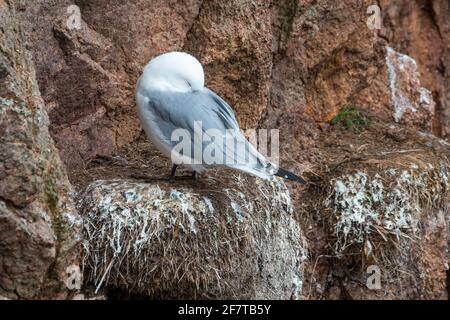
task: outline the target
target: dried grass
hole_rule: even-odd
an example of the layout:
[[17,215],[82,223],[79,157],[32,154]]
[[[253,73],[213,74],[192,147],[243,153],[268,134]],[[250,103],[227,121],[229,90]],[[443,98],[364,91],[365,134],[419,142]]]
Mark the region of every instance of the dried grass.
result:
[[302,287],[302,263],[305,258],[305,249],[298,225],[292,217],[292,208],[288,192],[282,182],[278,180],[267,182],[245,176],[226,173],[227,179],[212,176],[208,179],[184,184],[163,182],[154,184],[123,180],[107,181],[98,181],[90,185],[80,197],[79,207],[85,221],[84,260],[85,283],[95,286],[95,290],[118,288],[127,292],[154,298],[220,298],[277,299],[298,298]]
[[321,180],[324,199],[320,205],[321,219],[329,237],[328,242],[332,256],[345,265],[360,265],[363,270],[366,265],[376,264],[385,271],[397,272],[410,261],[420,257],[423,252],[421,247],[422,223],[448,204],[450,163],[447,158],[424,151],[415,150],[411,152],[397,152],[393,151],[388,154],[365,156],[339,165],[339,169],[326,173]]

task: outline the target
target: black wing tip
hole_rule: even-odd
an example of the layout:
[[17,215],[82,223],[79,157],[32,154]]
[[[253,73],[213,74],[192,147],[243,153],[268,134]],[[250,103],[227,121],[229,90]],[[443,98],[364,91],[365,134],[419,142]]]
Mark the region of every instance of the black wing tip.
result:
[[304,179],[298,176],[293,173],[288,171],[281,168],[278,168],[278,170],[276,174],[274,175],[282,178],[300,183],[305,185],[309,184]]

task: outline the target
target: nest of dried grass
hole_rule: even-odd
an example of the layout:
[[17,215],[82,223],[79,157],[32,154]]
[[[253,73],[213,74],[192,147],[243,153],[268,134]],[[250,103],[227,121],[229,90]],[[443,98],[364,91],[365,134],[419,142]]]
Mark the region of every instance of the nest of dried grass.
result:
[[[398,266],[412,254],[420,254],[420,249],[421,225],[422,221],[443,207],[448,200],[450,166],[447,160],[434,158],[430,158],[430,154],[413,153],[406,155],[399,155],[382,159],[368,159],[364,161],[368,166],[344,175],[330,176],[327,182],[327,192],[328,196],[324,201],[325,211],[324,220],[331,235],[330,241],[333,254],[340,259],[350,256],[351,259],[360,258],[363,264],[375,264],[388,270]],[[373,170],[373,166],[377,166],[377,171]]]
[[450,165],[448,158],[450,147],[444,141],[400,127],[392,126],[374,120],[370,125],[357,132],[343,128],[333,128],[321,139],[322,151],[322,164],[314,178],[316,187],[312,189],[312,199],[321,199],[310,204],[311,214],[315,214],[314,218],[322,223],[326,236],[329,255],[337,264],[344,265],[346,270],[365,270],[364,266],[375,264],[386,272],[411,269],[408,265],[411,261],[420,262],[423,251],[423,224],[431,219],[448,205]]
[[98,181],[90,185],[83,193],[78,204],[84,220],[84,267],[85,283],[94,286],[96,290],[117,288],[127,292],[153,298],[214,298],[281,299],[298,298],[302,287],[302,263],[305,258],[305,251],[299,227],[292,217],[292,208],[288,192],[280,179],[267,182],[245,176],[226,173],[228,177],[226,181],[212,177],[189,183],[175,183],[163,182],[151,184],[127,180]]

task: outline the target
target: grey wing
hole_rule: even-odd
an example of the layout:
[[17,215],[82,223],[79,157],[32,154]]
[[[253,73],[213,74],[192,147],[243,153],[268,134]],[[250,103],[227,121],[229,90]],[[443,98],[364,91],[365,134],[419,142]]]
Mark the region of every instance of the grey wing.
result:
[[[205,150],[208,145],[213,144],[219,152],[223,154],[223,161],[227,163],[237,161],[241,163],[246,161],[253,160],[257,162],[263,158],[248,142],[239,131],[239,127],[234,112],[227,103],[211,90],[205,88],[204,90],[185,93],[171,93],[159,91],[150,93],[149,98],[149,106],[154,116],[155,123],[163,135],[166,142],[174,147],[180,141],[172,141],[172,133],[177,129],[185,129],[190,133],[192,150],[190,154],[194,155],[194,146],[201,144],[201,150]],[[213,138],[209,136],[209,141],[201,141],[195,139],[194,130],[194,122],[201,122],[202,128],[202,134],[208,137],[208,130],[213,129],[222,135],[221,139]],[[227,130],[237,136],[237,143],[231,146],[226,137]],[[239,144],[243,147],[239,153]],[[241,151],[246,150],[245,154]]]
[[230,129],[234,129],[239,130],[239,126],[235,116],[235,114],[231,107],[225,102],[222,98],[212,91],[208,89],[204,89],[209,93],[209,96],[214,100],[215,104],[213,105],[212,106],[212,110],[217,114],[218,114],[223,121],[227,126]]
[[148,107],[153,115],[155,123],[166,139],[170,140],[173,131],[180,128],[194,132],[194,123],[201,121],[204,131],[212,128],[217,129],[225,133],[226,129],[240,130],[232,109],[219,97],[209,89],[185,93],[157,91],[150,92]]

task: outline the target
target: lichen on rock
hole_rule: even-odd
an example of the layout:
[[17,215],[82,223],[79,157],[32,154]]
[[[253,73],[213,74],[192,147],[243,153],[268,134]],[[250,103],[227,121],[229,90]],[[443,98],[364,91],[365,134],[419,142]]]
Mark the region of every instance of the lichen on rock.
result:
[[65,298],[78,289],[67,287],[66,267],[78,264],[77,256],[80,237],[78,226],[80,221],[70,196],[71,188],[66,174],[48,130],[49,121],[39,91],[31,58],[23,40],[23,34],[18,22],[14,1],[0,3],[0,196],[0,295],[13,299]]
[[393,115],[396,122],[403,122],[413,124],[426,130],[431,131],[432,127],[432,122],[435,112],[435,103],[433,99],[432,94],[429,90],[421,86],[420,77],[417,63],[414,59],[407,55],[396,52],[392,47],[387,47],[386,58],[386,63],[388,71],[388,79],[389,89],[391,93],[391,100],[393,107]]

